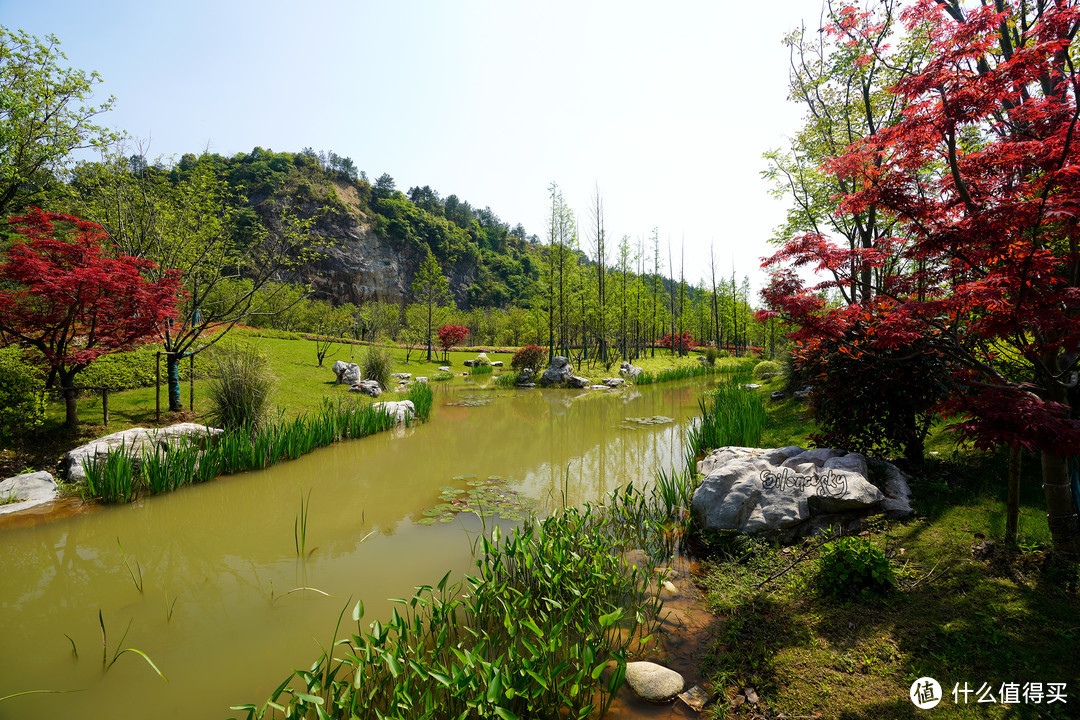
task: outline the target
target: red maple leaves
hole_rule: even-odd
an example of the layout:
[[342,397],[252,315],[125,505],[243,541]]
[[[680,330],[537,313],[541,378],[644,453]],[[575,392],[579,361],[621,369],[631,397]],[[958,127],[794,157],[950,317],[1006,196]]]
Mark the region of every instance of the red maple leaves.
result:
[[41,351],[47,364],[59,372],[62,385],[69,386],[74,375],[103,354],[127,349],[151,339],[168,319],[174,317],[181,284],[179,271],[168,271],[158,282],[147,281],[141,273],[156,266],[147,260],[121,255],[109,256],[101,244],[107,237],[100,226],[75,217],[33,209],[25,215],[10,219],[18,233],[26,239],[10,246],[0,267],[0,332],[8,339]]

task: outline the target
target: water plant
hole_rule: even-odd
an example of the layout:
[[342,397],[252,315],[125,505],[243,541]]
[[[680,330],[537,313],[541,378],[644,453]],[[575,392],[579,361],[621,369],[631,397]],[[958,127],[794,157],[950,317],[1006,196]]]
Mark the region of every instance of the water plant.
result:
[[300,512],[295,519],[294,524],[294,538],[296,553],[298,557],[304,557],[306,550],[306,537],[307,531],[308,513],[310,509],[310,502],[311,488],[309,490],[306,501],[302,491],[300,497]]
[[99,608],[99,625],[101,630],[102,644],[103,649],[102,662],[103,671],[106,672],[114,665],[121,656],[127,653],[132,653],[142,657],[147,664],[154,670],[157,675],[167,682],[167,678],[145,652],[136,648],[130,647],[121,649],[122,646],[130,630],[132,622],[130,620],[124,633],[117,645],[110,661],[108,658],[108,650],[107,635],[102,612]]
[[504,373],[495,378],[494,383],[496,387],[515,387],[521,373],[515,372],[511,372],[509,373]]
[[700,458],[713,449],[729,445],[753,447],[758,444],[765,426],[767,414],[761,395],[740,386],[747,374],[739,374],[699,400],[701,421],[689,430],[687,441],[694,458]]
[[449,485],[440,488],[440,503],[424,511],[424,517],[417,520],[418,524],[429,525],[437,522],[453,522],[458,513],[471,513],[483,518],[497,515],[504,520],[522,521],[536,509],[536,501],[511,488],[501,476],[492,475],[484,479],[476,479],[474,474],[454,476],[453,480],[458,482],[465,481],[471,489],[465,490]]
[[136,495],[138,489],[134,473],[134,459],[132,450],[123,444],[117,448],[111,448],[104,457],[95,454],[83,460],[82,466],[87,479],[86,484],[89,495],[98,497],[105,503],[130,503]]
[[[138,467],[133,451],[123,445],[109,450],[107,454],[88,458],[83,464],[87,477],[87,494],[107,502],[130,502],[143,490],[153,493],[169,491],[191,482],[204,482],[225,474],[264,468],[286,459],[292,459],[345,438],[361,438],[393,427],[396,421],[386,413],[377,411],[369,404],[328,401],[316,412],[288,420],[280,418],[257,426],[245,425],[228,429],[205,444],[198,438],[183,438],[145,452]],[[432,391],[424,383],[412,386],[409,396],[422,420],[427,418],[433,401]]]
[[450,380],[454,377],[453,373],[447,372],[437,372],[431,376],[430,380],[433,382],[445,381]]
[[629,486],[613,494],[608,502],[563,510],[545,519],[526,522],[504,537],[498,525],[474,539],[475,572],[452,584],[448,572],[437,584],[420,586],[411,598],[399,600],[389,619],[362,627],[363,603],[357,602],[351,615],[357,629],[341,640],[335,627],[334,638],[308,670],[297,670],[284,680],[262,705],[248,704],[232,706],[252,720],[282,713],[287,717],[354,718],[413,717],[583,718],[602,715],[624,679],[626,657],[651,641],[662,603],[647,580],[648,570],[624,561],[624,552],[641,548],[659,558],[666,550],[659,528],[660,509],[642,493]]
[[493,367],[489,364],[480,364],[478,365],[473,365],[469,371],[470,375],[476,375],[491,374],[493,371]]
[[144,588],[141,566],[137,560],[135,564],[137,572],[133,571],[118,536],[117,543],[120,550],[121,558],[135,586],[142,595]]
[[431,408],[433,403],[433,390],[425,383],[416,383],[409,388],[408,399],[413,403],[416,417],[425,422],[429,417]]

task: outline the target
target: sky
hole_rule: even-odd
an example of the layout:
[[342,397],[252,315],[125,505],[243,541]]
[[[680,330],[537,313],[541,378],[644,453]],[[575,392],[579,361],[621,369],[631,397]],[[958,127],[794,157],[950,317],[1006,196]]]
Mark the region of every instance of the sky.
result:
[[781,38],[803,22],[816,27],[821,7],[815,0],[622,2],[413,1],[321,0],[232,0],[169,2],[0,0],[0,24],[41,37],[56,34],[71,66],[101,73],[94,100],[115,96],[115,109],[99,121],[149,144],[147,156],[170,158],[206,149],[227,156],[261,147],[277,151],[326,150],[350,157],[372,180],[388,172],[402,192],[417,184],[457,196],[545,239],[550,185],[556,183],[578,218],[583,249],[591,249],[590,208],[597,187],[602,198],[611,258],[620,237],[647,238],[658,228],[666,266],[669,241],[677,277],[682,249],[687,280],[707,279],[711,243],[720,273],[749,276],[756,291],[765,281],[759,258],[774,251],[769,241],[784,215],[788,201],[771,197],[762,153],[785,144],[801,125],[802,109],[787,100],[788,55]]

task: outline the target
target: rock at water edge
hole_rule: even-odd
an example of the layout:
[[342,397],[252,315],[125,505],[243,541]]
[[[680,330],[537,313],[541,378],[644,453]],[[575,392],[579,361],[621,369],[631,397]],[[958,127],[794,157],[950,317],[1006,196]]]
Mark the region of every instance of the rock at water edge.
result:
[[643,661],[626,663],[626,680],[635,693],[644,699],[654,702],[664,702],[670,700],[683,691],[685,684],[684,678],[678,673],[673,670],[651,662]]

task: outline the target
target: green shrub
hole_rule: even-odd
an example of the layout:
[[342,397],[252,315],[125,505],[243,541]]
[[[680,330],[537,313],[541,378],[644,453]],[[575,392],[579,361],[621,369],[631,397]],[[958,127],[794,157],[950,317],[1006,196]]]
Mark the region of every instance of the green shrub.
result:
[[389,389],[393,364],[393,359],[388,348],[373,345],[368,347],[361,364],[362,377],[367,380],[377,380],[383,389]]
[[0,348],[0,443],[6,444],[10,440],[23,435],[38,428],[43,422],[45,409],[43,372],[28,361],[26,354],[21,348]]
[[480,353],[473,361],[473,367],[481,367],[486,366],[490,367],[490,360],[485,353]]
[[782,367],[779,362],[771,360],[765,360],[757,363],[754,367],[753,372],[753,377],[757,380],[761,380],[765,374],[780,374],[782,371]]
[[518,350],[513,357],[511,361],[511,367],[515,370],[529,369],[534,370],[540,369],[546,358],[547,352],[544,348],[536,345],[528,345]]
[[260,354],[256,345],[244,343],[228,347],[214,353],[216,368],[216,377],[209,385],[208,391],[212,406],[210,415],[213,422],[226,429],[250,428],[257,429],[264,423],[268,409],[268,398],[275,383],[266,358]]
[[717,348],[709,346],[705,348],[704,352],[704,356],[707,362],[710,366],[714,365],[719,356],[719,352]]
[[824,544],[816,581],[822,591],[838,596],[854,596],[865,590],[886,591],[895,585],[895,578],[884,552],[878,546],[863,538],[848,536]]

